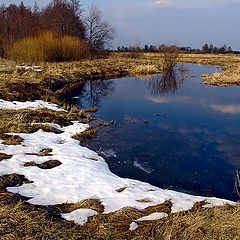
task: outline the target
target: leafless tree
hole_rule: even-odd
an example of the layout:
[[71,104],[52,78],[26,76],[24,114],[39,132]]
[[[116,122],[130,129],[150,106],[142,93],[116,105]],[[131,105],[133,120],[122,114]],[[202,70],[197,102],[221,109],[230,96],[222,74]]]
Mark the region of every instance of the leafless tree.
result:
[[65,35],[78,37],[80,38],[84,38],[84,27],[79,15],[80,9],[80,5],[79,1],[75,0],[76,1],[58,0],[52,0],[47,7],[43,10],[42,17],[43,24],[45,29],[57,32],[60,36],[65,36]]
[[9,44],[13,43],[15,41],[20,39],[25,38],[34,34],[38,28],[38,19],[39,15],[34,13],[31,9],[31,8],[26,7],[22,2],[20,5],[11,4],[7,7],[6,8],[3,4],[0,8],[0,54],[3,55]]
[[114,36],[114,30],[112,26],[105,20],[103,18],[102,12],[97,7],[93,5],[90,9],[84,21],[86,30],[86,36],[89,43],[93,52],[104,50],[105,48],[109,46],[110,43]]

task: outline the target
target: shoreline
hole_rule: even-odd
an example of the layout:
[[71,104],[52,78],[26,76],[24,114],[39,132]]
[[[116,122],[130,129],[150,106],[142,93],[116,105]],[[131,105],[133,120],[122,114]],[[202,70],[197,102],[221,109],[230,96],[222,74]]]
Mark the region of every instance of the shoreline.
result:
[[[134,76],[144,76],[154,74],[161,73],[161,55],[148,53],[143,53],[139,59],[132,59],[124,57],[122,53],[112,53],[108,59],[99,59],[65,63],[45,63],[38,66],[32,66],[24,65],[18,66],[16,63],[2,59],[0,59],[0,86],[3,90],[0,94],[0,98],[6,100],[17,100],[22,101],[40,99],[58,103],[58,94],[62,93],[73,85],[92,80],[100,80]],[[240,86],[240,56],[232,55],[195,54],[180,54],[178,61],[180,63],[187,63],[209,65],[221,67],[222,72],[203,76],[203,80],[208,84],[218,86]],[[28,92],[28,96],[24,96],[19,90],[20,88],[24,89]]]
[[[15,174],[24,176],[26,183],[17,187],[11,186],[5,189],[10,192],[21,195],[28,199],[30,204],[39,205],[58,205],[66,203],[77,204],[82,201],[89,201],[94,200],[89,196],[94,195],[94,199],[101,203],[104,213],[107,214],[118,211],[127,207],[131,207],[140,212],[150,207],[161,205],[168,201],[171,202],[171,210],[167,214],[191,210],[196,204],[200,204],[202,208],[226,205],[235,205],[236,203],[227,200],[215,198],[195,196],[170,190],[164,190],[136,180],[126,179],[121,178],[110,172],[107,164],[104,159],[98,156],[98,154],[90,150],[79,145],[79,141],[71,137],[85,131],[90,126],[77,122],[73,122],[73,125],[62,127],[56,124],[48,123],[39,123],[37,124],[49,125],[61,132],[57,134],[51,131],[45,132],[40,128],[37,132],[31,133],[12,133],[9,135],[19,136],[22,141],[16,145],[7,145],[0,143],[1,154],[5,154],[5,156],[11,156],[6,159],[3,158],[0,163],[1,170],[0,175],[3,176]],[[64,110],[51,103],[35,102],[20,103],[14,104],[7,102],[1,100],[1,108],[14,110],[25,109],[35,109],[46,106],[50,111],[64,112]],[[45,162],[53,161],[53,159],[58,159],[59,165],[48,168],[50,170],[42,170],[40,166]],[[51,147],[45,155],[39,154]],[[79,216],[71,219],[77,223]],[[61,179],[66,173],[69,179]],[[68,194],[68,186],[76,186],[72,188]],[[67,153],[67,148],[72,148],[71,152]],[[75,180],[79,181],[77,186]],[[48,185],[49,190],[45,191]],[[72,192],[76,188],[75,194]],[[67,219],[68,215],[64,213]],[[120,199],[122,194],[122,201]]]

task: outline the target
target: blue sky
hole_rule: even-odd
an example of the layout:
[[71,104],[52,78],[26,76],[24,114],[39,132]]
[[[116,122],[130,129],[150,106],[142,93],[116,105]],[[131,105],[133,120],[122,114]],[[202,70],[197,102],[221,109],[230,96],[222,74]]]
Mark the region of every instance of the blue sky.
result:
[[[86,9],[92,4],[96,5],[103,10],[105,16],[116,30],[115,39],[112,45],[115,47],[119,45],[130,45],[139,42],[143,45],[145,44],[175,44],[181,46],[189,46],[199,48],[205,43],[212,43],[218,46],[225,44],[229,45],[236,49],[240,50],[240,29],[239,25],[240,19],[240,0],[100,0],[96,1],[86,0],[82,0],[83,7]],[[20,0],[0,0],[0,4],[4,3],[7,5],[14,2],[19,4]],[[36,0],[37,3],[42,6],[47,4],[48,0]],[[23,2],[31,6],[35,0],[26,0]]]

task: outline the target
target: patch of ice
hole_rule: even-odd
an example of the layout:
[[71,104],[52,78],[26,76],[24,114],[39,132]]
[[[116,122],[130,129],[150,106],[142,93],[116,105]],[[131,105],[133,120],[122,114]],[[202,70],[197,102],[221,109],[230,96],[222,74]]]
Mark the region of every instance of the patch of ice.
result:
[[107,150],[103,150],[99,152],[99,153],[103,155],[107,158],[112,157],[116,158],[117,156],[115,151],[111,149]]
[[93,216],[97,215],[97,212],[93,210],[89,209],[78,209],[70,213],[61,214],[62,218],[69,221],[74,221],[76,224],[83,225],[87,222],[89,217],[93,217]]
[[154,213],[153,213],[147,216],[145,216],[136,220],[135,221],[135,222],[148,221],[158,220],[164,218],[168,216],[168,214],[164,212],[156,212]]
[[29,109],[33,109],[46,108],[55,111],[65,111],[65,110],[58,107],[58,105],[51,103],[45,102],[41,100],[37,100],[32,102],[28,101],[24,102],[15,101],[11,102],[12,101],[7,101],[0,99],[0,109],[14,110]]
[[129,229],[130,231],[134,231],[138,228],[138,224],[136,222],[132,222],[130,225]]
[[138,169],[147,173],[147,174],[151,174],[154,170],[151,168],[147,162],[142,162],[142,163],[137,159],[136,158],[133,162],[133,166]]

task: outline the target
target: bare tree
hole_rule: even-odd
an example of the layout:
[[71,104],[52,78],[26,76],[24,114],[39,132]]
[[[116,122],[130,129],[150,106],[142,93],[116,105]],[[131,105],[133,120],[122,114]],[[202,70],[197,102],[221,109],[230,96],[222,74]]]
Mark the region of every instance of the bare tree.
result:
[[93,5],[90,9],[89,12],[84,21],[86,30],[86,36],[89,43],[93,52],[104,50],[105,48],[109,46],[109,44],[113,38],[114,34],[114,30],[112,26],[105,20],[103,18],[102,12],[97,7]]
[[53,31],[57,32],[60,36],[73,36],[81,38],[84,38],[84,27],[79,15],[79,13],[81,10],[79,1],[70,1],[70,2],[66,0],[52,0],[49,4],[43,11],[42,16],[43,24],[44,28]]

